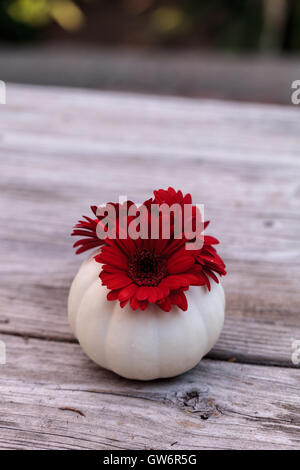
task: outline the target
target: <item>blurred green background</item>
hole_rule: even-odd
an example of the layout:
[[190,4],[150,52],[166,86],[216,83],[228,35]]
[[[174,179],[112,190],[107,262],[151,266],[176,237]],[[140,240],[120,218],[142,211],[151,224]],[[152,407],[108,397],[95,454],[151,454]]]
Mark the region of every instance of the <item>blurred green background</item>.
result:
[[291,83],[300,77],[300,0],[57,0],[0,0],[0,79],[7,82],[51,86],[70,86],[103,90],[162,94],[215,99],[223,99],[291,105]]
[[172,1],[140,0],[1,0],[0,5],[0,43],[14,43],[23,44],[59,42],[93,44],[104,46],[115,46],[120,45],[151,48],[199,48],[207,50],[221,50],[237,52],[258,51],[271,51],[282,54],[294,54],[300,52],[300,0],[198,0]]

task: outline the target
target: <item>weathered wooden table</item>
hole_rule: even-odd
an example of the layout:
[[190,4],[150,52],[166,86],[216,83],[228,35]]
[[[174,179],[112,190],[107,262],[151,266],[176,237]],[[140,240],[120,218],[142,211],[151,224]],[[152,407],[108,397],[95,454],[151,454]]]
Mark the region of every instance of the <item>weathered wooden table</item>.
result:
[[[39,88],[9,85],[6,105],[0,106],[1,218],[0,339],[6,343],[7,363],[0,366],[0,448],[6,449],[199,449],[300,448],[300,368],[292,362],[293,342],[300,339],[299,294],[300,255],[300,120],[299,109],[279,107],[76,90]],[[227,316],[222,336],[213,351],[192,371],[174,379],[142,383],[128,381],[96,366],[85,356],[72,336],[67,322],[66,305],[69,286],[82,259],[73,255],[70,229],[80,215],[86,213],[88,205],[116,199],[120,193],[141,201],[155,189],[169,185],[191,192],[196,202],[205,203],[206,217],[212,220],[210,231],[221,239],[220,251],[226,262],[229,274],[224,280],[227,297]]]

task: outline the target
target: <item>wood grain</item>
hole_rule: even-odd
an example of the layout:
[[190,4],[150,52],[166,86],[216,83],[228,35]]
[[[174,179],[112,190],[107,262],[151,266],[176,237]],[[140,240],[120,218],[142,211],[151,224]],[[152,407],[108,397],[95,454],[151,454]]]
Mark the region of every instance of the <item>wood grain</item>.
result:
[[68,288],[80,262],[72,254],[71,242],[68,235],[73,224],[82,213],[87,213],[90,204],[118,198],[120,192],[141,200],[155,187],[164,187],[170,184],[192,192],[196,201],[205,203],[207,217],[212,219],[211,232],[221,238],[220,250],[228,266],[229,275],[224,281],[227,294],[227,319],[223,335],[213,353],[217,357],[236,357],[242,361],[291,365],[291,344],[300,329],[299,310],[300,196],[299,125],[298,111],[279,107],[210,102],[175,98],[162,98],[68,90],[9,86],[9,105],[1,108],[1,186],[3,197],[0,204],[2,252],[0,299],[4,318],[10,323],[0,324],[1,331],[24,333],[29,336],[35,336],[72,339],[65,315],[65,307]]
[[299,372],[293,369],[276,367],[254,366],[206,359],[190,372],[170,380],[161,380],[145,383],[125,380],[93,364],[83,353],[78,345],[58,342],[4,336],[0,339],[7,341],[7,365],[1,369],[0,388],[1,392],[0,423],[1,448],[72,449],[280,449],[294,449],[300,447],[300,423]]
[[[298,109],[272,106],[77,90],[8,85],[8,105],[0,107],[0,330],[5,341],[13,344],[12,353],[14,360],[1,376],[0,393],[3,398],[3,422],[9,422],[14,408],[18,410],[12,424],[0,427],[0,447],[39,448],[48,445],[52,448],[96,448],[103,447],[140,448],[178,441],[181,448],[229,448],[298,447],[299,369],[291,361],[292,341],[300,338],[299,292],[300,256],[300,159],[300,122]],[[146,401],[138,397],[115,397],[113,391],[137,386],[97,369],[82,355],[71,334],[66,318],[66,302],[69,286],[83,258],[74,256],[69,235],[72,226],[82,214],[88,214],[90,204],[114,200],[122,193],[139,202],[150,196],[153,189],[170,185],[193,194],[194,201],[205,205],[206,217],[212,221],[208,232],[220,239],[220,252],[226,262],[229,274],[224,280],[227,301],[226,322],[221,338],[206,360],[191,373],[192,383],[205,380],[223,410],[231,410],[209,420],[195,420],[201,427],[188,424],[185,432],[172,425],[172,420],[194,420],[175,406],[169,419],[169,403],[163,399]],[[84,411],[93,410],[88,427],[83,417],[57,408],[67,406],[79,409],[86,403]],[[77,385],[69,390],[74,400],[67,400],[68,368],[73,372]],[[103,397],[91,391],[102,387],[107,376],[112,380]],[[117,436],[118,420],[126,420],[129,431]],[[171,431],[162,442],[162,429],[157,416],[164,416],[164,424]],[[101,409],[103,413],[103,430],[96,430]],[[251,387],[245,385],[248,374],[256,379]],[[190,375],[174,381],[182,387]],[[72,426],[80,420],[84,429],[77,430]],[[27,357],[25,370],[20,365],[24,353]],[[164,384],[164,390],[174,387],[171,381]],[[158,384],[146,384],[147,392]],[[134,428],[139,438],[130,438]],[[67,413],[72,424],[65,426]],[[256,412],[265,422],[254,418]],[[13,404],[9,405],[10,390]]]

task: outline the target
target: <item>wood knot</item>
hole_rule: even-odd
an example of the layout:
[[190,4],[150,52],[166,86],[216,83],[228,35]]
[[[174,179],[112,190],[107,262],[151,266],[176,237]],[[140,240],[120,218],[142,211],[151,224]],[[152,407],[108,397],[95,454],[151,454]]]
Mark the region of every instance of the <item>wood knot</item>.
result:
[[209,395],[207,390],[191,389],[193,390],[177,392],[173,398],[173,403],[185,412],[190,413],[197,414],[201,419],[206,420],[213,415],[215,416],[219,414],[217,406],[214,399],[208,396]]

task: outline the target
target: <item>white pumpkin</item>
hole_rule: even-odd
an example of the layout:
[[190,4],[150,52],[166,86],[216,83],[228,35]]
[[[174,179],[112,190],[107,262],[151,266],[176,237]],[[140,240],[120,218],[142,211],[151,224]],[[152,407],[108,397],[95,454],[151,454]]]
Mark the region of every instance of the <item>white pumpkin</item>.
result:
[[225,296],[221,284],[212,282],[210,293],[206,287],[192,286],[186,294],[188,303],[188,310],[184,312],[174,305],[170,312],[163,311],[155,305],[149,305],[145,311],[139,310],[133,311],[128,305],[121,309],[119,301],[107,301],[107,288],[101,285],[99,276],[102,266],[93,259],[98,250],[84,261],[71,286],[68,304],[68,311],[69,321],[73,332],[86,354],[99,365],[115,372],[121,376],[132,379],[147,380],[176,376],[193,368],[214,345],[219,337],[224,321]]

